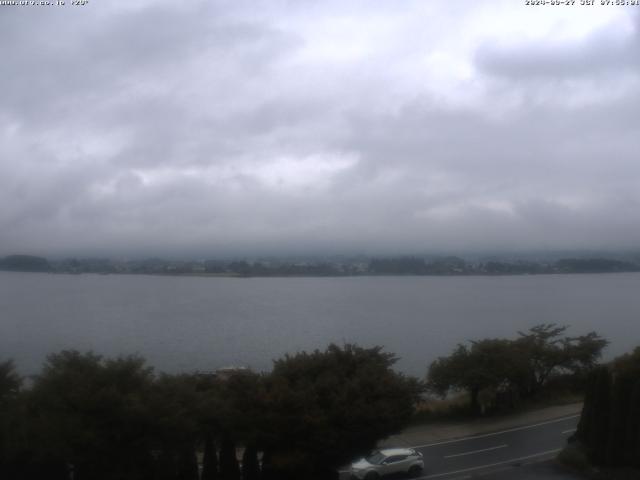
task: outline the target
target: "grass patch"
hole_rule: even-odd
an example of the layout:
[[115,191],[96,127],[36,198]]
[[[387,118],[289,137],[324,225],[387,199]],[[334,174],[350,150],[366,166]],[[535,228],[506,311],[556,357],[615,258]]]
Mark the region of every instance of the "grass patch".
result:
[[444,399],[437,397],[425,397],[416,407],[411,424],[416,425],[441,421],[472,420],[470,419],[497,417],[530,411],[555,406],[569,405],[582,402],[584,398],[583,394],[566,390],[560,391],[556,390],[543,392],[534,399],[520,400],[512,407],[487,405],[482,415],[475,415],[471,413],[469,395],[465,393],[450,395]]
[[413,424],[429,423],[434,421],[443,420],[467,419],[472,417],[469,407],[469,395],[462,393],[455,395],[451,395],[444,399],[431,397],[424,398],[422,402],[417,405],[412,421]]
[[634,468],[622,467],[597,467],[591,464],[581,444],[577,442],[567,445],[558,455],[556,459],[559,464],[564,468],[572,472],[580,475],[589,480],[636,480],[640,479],[640,470]]
[[572,392],[557,392],[555,393],[549,392],[533,399],[521,401],[513,411],[525,411],[555,406],[569,405],[572,404],[584,402],[584,394]]
[[590,476],[595,473],[593,468],[590,463],[586,454],[581,446],[576,443],[567,445],[564,449],[562,449],[557,457],[557,461],[566,468],[572,471],[583,475]]

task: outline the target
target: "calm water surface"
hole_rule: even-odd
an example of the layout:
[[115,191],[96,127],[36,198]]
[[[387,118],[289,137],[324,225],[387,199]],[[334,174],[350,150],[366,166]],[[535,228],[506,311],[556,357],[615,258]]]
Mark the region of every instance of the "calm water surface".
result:
[[215,278],[108,275],[56,275],[0,272],[0,360],[13,357],[22,373],[36,373],[47,354],[67,348],[90,350],[107,355],[139,353],[161,371],[209,370],[228,365],[247,365],[258,370],[269,370],[272,360],[287,352],[325,347],[330,342],[355,342],[363,346],[383,345],[401,357],[396,368],[410,374],[423,375],[431,359],[449,353],[458,341],[496,336],[510,336],[542,321],[571,325],[570,334],[581,334],[594,329],[611,341],[606,357],[622,353],[640,344],[640,274],[560,275],[485,277],[366,277],[344,278]]

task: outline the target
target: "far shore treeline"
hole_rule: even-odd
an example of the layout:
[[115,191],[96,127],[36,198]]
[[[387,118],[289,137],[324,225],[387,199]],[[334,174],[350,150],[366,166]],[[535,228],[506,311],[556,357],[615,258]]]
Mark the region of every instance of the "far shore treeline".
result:
[[64,351],[49,355],[38,374],[28,379],[21,378],[11,360],[0,361],[0,476],[3,480],[62,479],[87,480],[209,480],[336,479],[338,468],[375,448],[377,442],[415,422],[438,396],[462,395],[467,401],[469,416],[513,408],[537,398],[553,396],[560,388],[582,392],[607,342],[593,332],[575,337],[566,336],[566,327],[543,323],[511,339],[484,339],[457,346],[449,356],[433,361],[424,380],[401,374],[392,369],[397,357],[380,347],[364,348],[353,344],[335,345],[309,353],[301,352],[275,360],[271,371],[260,373],[240,368],[221,372],[169,374],[157,373],[139,356],[105,358],[90,352]]
[[444,275],[506,275],[640,272],[640,256],[634,255],[617,258],[590,257],[571,257],[552,260],[526,260],[493,258],[474,261],[468,261],[456,256],[436,257],[403,256],[397,257],[343,257],[320,260],[313,258],[293,260],[273,259],[249,260],[245,259],[225,260],[170,260],[155,258],[136,260],[117,260],[105,258],[71,258],[56,260],[30,255],[10,255],[0,259],[0,270],[9,271],[67,273],[183,275],[253,277],[275,277],[298,276],[323,277],[340,276],[387,275],[439,276]]

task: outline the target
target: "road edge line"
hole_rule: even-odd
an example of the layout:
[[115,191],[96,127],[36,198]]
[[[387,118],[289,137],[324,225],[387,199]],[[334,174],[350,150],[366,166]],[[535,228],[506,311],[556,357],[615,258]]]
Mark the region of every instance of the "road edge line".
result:
[[509,446],[506,444],[502,444],[502,445],[491,447],[481,449],[467,452],[454,454],[450,455],[447,455],[442,458],[446,459],[453,458],[464,456],[491,451],[493,451],[499,449],[506,448]]
[[466,437],[430,443],[428,444],[413,446],[409,448],[425,448],[459,442],[488,437],[518,431],[561,422],[567,420],[580,417],[582,414],[575,414],[573,415],[559,418],[539,423],[512,428],[500,431],[483,434],[473,435]]
[[513,462],[517,462],[533,458],[552,454],[557,453],[563,449],[555,449],[530,455],[507,460],[490,464],[474,467],[448,472],[439,473],[420,477],[415,480],[425,480],[442,477],[449,475],[454,475],[492,467],[497,466],[508,464]]

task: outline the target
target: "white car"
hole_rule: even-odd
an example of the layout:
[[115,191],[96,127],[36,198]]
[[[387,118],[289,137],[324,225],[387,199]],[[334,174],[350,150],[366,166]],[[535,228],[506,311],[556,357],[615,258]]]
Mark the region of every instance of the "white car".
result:
[[421,453],[409,448],[396,448],[394,449],[385,449],[375,451],[370,455],[352,463],[350,470],[351,478],[361,480],[376,480],[383,476],[392,474],[403,473],[407,474],[412,477],[418,477],[424,468],[424,461]]

